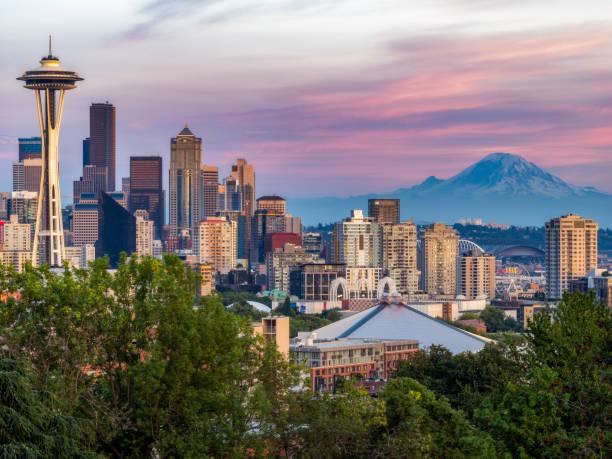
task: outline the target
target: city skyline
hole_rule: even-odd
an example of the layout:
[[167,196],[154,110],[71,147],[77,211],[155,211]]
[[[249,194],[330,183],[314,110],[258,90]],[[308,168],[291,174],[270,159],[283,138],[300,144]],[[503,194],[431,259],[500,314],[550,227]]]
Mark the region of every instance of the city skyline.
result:
[[[545,4],[502,5],[497,2],[464,1],[445,7],[439,2],[373,8],[361,2],[316,2],[305,8],[284,2],[273,7],[264,2],[255,7],[239,2],[142,2],[133,7],[112,2],[78,12],[70,10],[68,0],[56,7],[67,12],[60,23],[37,15],[36,26],[54,32],[55,47],[68,66],[78,68],[88,80],[67,104],[60,144],[61,190],[67,196],[72,180],[78,179],[82,139],[88,136],[88,108],[91,103],[108,101],[117,107],[117,180],[129,173],[129,156],[161,155],[169,163],[168,141],[186,122],[203,141],[203,163],[218,165],[222,176],[238,157],[245,157],[258,171],[258,192],[289,197],[385,192],[418,183],[429,175],[449,177],[489,152],[504,151],[521,155],[576,185],[592,185],[612,193],[607,176],[612,164],[608,151],[612,143],[607,127],[612,121],[606,102],[612,95],[608,69],[611,35],[606,31],[608,3],[592,2],[578,9],[569,2],[560,2],[548,17]],[[27,97],[12,78],[42,52],[46,36],[18,26],[29,17],[23,7],[15,7],[0,19],[5,35],[13,37],[0,46],[0,55],[11,64],[0,70],[0,94],[6,102],[0,111],[1,141],[37,135],[36,121]],[[83,33],[103,7],[117,20]],[[17,160],[17,145],[0,144],[0,161],[8,165]],[[0,171],[0,180],[10,182],[10,166]],[[153,75],[145,81],[139,80],[141,74]],[[19,39],[20,48],[9,44]],[[316,178],[318,187],[308,186]]]

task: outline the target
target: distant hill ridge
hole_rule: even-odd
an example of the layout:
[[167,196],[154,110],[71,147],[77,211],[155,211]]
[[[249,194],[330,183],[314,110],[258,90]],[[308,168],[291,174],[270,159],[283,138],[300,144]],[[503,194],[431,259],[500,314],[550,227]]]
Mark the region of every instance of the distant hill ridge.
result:
[[543,225],[546,220],[568,213],[576,213],[599,222],[601,227],[612,227],[612,195],[590,187],[580,187],[569,184],[518,155],[506,153],[493,153],[483,158],[449,179],[441,179],[431,176],[419,184],[409,188],[402,188],[386,194],[366,195],[343,198],[332,197],[288,199],[288,206],[293,214],[300,215],[306,224],[312,224],[338,221],[350,214],[350,209],[358,208],[367,209],[367,198],[377,197],[400,198],[402,218],[414,217],[418,220],[447,222],[451,223],[462,217],[478,217],[489,220],[518,225]]

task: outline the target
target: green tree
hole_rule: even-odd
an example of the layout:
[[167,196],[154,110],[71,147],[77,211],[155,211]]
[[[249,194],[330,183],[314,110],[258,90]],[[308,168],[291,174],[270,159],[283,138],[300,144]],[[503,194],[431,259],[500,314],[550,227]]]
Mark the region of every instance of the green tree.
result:
[[563,412],[569,408],[569,394],[564,394],[558,379],[558,375],[546,366],[536,369],[527,376],[528,383],[516,385],[510,384],[505,394],[500,402],[496,403],[490,398],[486,398],[481,405],[475,412],[475,419],[494,436],[494,438],[504,445],[513,457],[540,457],[547,456],[560,457],[563,449],[558,447],[557,440],[561,440],[559,434],[564,437],[562,421]]
[[335,308],[324,311],[322,314],[323,318],[332,322],[335,322],[343,318],[340,309],[336,308]]
[[495,444],[489,436],[472,426],[461,412],[453,409],[444,397],[438,399],[433,392],[413,379],[400,377],[390,380],[381,393],[381,398],[385,405],[387,436],[386,455],[392,457],[451,457],[455,458],[480,456],[489,457],[496,457]]
[[515,319],[506,316],[502,310],[493,306],[487,306],[480,314],[480,318],[484,321],[487,328],[487,332],[492,332],[490,333],[512,330],[518,330],[519,326]]
[[400,361],[396,372],[396,376],[413,378],[435,393],[448,399],[454,408],[464,410],[469,417],[485,396],[500,397],[504,394],[508,384],[519,380],[524,371],[522,366],[515,358],[516,353],[512,349],[502,345],[488,344],[479,352],[475,353],[467,352],[455,355],[442,346],[432,346],[427,350],[418,351],[412,359]]
[[58,389],[58,399],[67,412],[91,419],[101,453],[123,456],[175,455],[189,457],[203,455],[240,455],[251,439],[250,413],[246,410],[259,363],[257,342],[246,320],[228,312],[216,297],[204,299],[198,307],[194,307],[194,296],[199,277],[174,256],[165,256],[161,262],[151,257],[123,259],[114,274],[108,273],[106,260],[96,260],[89,270],[68,270],[58,275],[43,268],[28,268],[22,275],[5,269],[1,275],[2,291],[21,292],[21,299],[0,303],[0,337],[3,351],[13,356],[31,358],[34,387],[39,390]]
[[82,420],[70,416],[57,409],[56,399],[51,393],[35,391],[32,387],[29,374],[22,362],[5,359],[0,361],[0,457],[9,458],[26,457],[30,458],[45,457],[95,457],[94,453],[86,453],[88,443],[86,423]]
[[268,316],[268,313],[259,310],[252,306],[248,302],[240,300],[234,303],[231,307],[227,308],[228,312],[230,312],[236,315],[246,318],[250,321],[260,321],[264,317]]
[[272,313],[276,315],[283,315],[289,317],[293,317],[297,315],[295,308],[291,307],[291,302],[289,297],[287,297],[282,304],[273,310]]

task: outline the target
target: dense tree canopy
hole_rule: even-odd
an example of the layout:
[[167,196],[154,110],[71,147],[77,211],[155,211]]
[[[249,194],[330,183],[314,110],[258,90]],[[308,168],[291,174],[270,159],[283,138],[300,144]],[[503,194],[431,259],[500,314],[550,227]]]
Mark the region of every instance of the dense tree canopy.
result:
[[[84,456],[87,451],[107,457],[270,457],[498,457],[585,456],[610,457],[612,453],[611,331],[612,315],[609,308],[595,302],[593,295],[567,295],[559,305],[538,314],[519,344],[491,344],[478,353],[453,354],[436,345],[401,363],[376,400],[348,381],[334,394],[313,393],[305,371],[280,355],[272,343],[254,335],[249,323],[253,315],[240,300],[233,311],[227,311],[218,295],[193,301],[199,278],[176,257],[167,255],[161,262],[150,257],[123,259],[116,272],[108,272],[106,260],[97,260],[88,268],[53,272],[43,267],[18,273],[0,266],[0,293],[12,293],[0,303],[0,415],[0,457]],[[330,312],[326,316],[293,314],[292,331],[317,328],[338,317]],[[491,321],[500,319],[491,312]]]

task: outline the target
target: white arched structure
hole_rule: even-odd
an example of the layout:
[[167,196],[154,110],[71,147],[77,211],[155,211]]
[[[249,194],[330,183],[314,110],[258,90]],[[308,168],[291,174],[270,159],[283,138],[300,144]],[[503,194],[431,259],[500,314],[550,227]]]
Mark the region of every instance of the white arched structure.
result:
[[[356,299],[361,297],[361,293],[365,290],[366,294],[366,298],[372,298],[372,291],[369,284],[367,279],[362,277],[357,280],[356,287],[355,295]],[[361,288],[365,286],[365,289]]]
[[469,253],[475,250],[480,252],[481,253],[485,253],[484,249],[477,244],[472,241],[464,239],[460,239],[458,242],[458,251],[459,255],[463,254],[464,253]]
[[330,301],[339,301],[338,294],[338,289],[342,286],[343,294],[342,299],[350,299],[350,293],[348,284],[345,278],[339,277],[332,281],[330,285],[329,296]]
[[397,290],[396,283],[392,278],[388,277],[381,278],[377,286],[377,297],[380,299],[385,292],[385,285],[389,289],[388,293],[390,294],[397,293]]

